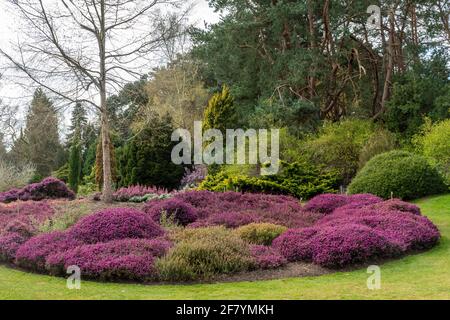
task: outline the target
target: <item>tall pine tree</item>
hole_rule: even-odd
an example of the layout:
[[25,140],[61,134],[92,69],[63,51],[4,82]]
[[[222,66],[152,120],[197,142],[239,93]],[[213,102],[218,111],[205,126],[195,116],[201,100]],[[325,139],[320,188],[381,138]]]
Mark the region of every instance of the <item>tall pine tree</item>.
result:
[[22,140],[25,145],[24,152],[24,156],[25,160],[35,165],[37,175],[44,177],[49,175],[58,165],[58,155],[61,148],[58,131],[58,120],[57,111],[49,99],[41,89],[37,89],[34,94],[26,119],[26,124]]
[[72,120],[71,133],[69,134],[70,144],[69,167],[69,185],[73,191],[77,192],[79,184],[82,179],[82,160],[83,148],[84,132],[87,125],[86,111],[81,104],[76,104],[72,113]]

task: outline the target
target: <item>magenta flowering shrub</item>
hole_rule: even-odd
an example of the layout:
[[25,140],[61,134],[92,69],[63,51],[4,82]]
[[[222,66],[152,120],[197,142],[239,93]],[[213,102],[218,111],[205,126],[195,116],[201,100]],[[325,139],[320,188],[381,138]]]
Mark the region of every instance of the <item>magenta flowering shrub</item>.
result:
[[216,220],[216,225],[219,218],[227,217],[229,212],[240,213],[257,217],[257,221],[270,223],[292,227],[305,227],[311,225],[322,216],[314,212],[305,212],[296,198],[287,196],[260,194],[230,192],[220,193],[216,193],[208,191],[191,191],[175,195],[174,199],[179,199],[193,206],[197,210],[198,216],[197,225],[204,221]]
[[347,213],[339,212],[323,219],[317,223],[322,229],[331,226],[336,227],[351,224],[356,224],[369,227],[388,240],[394,245],[397,246],[402,253],[406,253],[412,250],[421,250],[430,248],[438,242],[440,235],[438,230],[428,218],[408,213],[397,211],[382,211],[359,209],[359,211],[355,209]]
[[198,216],[197,211],[193,206],[179,199],[168,199],[161,201],[151,201],[147,203],[144,207],[144,211],[155,221],[159,223],[163,217],[166,220],[180,225],[185,226],[196,221]]
[[391,210],[411,213],[415,215],[421,215],[420,208],[417,206],[413,204],[403,201],[399,199],[393,199],[371,205],[370,208],[382,210]]
[[131,198],[136,197],[142,197],[148,194],[155,194],[159,195],[166,194],[169,192],[165,189],[152,186],[148,186],[134,185],[136,186],[123,187],[116,191],[113,195],[114,200],[117,201],[122,202],[126,202],[130,200]]
[[132,239],[143,238],[151,239],[164,235],[163,229],[152,220],[150,216],[138,210],[130,208],[113,208],[97,212],[82,219],[67,231],[73,238],[83,242],[83,243],[90,244],[128,238]]
[[28,185],[21,189],[13,189],[6,192],[0,193],[0,202],[7,203],[19,200],[26,201],[40,201],[46,199],[67,199],[71,200],[75,199],[75,195],[62,181],[52,177],[49,177],[38,183],[35,183]]
[[341,268],[350,265],[362,263],[392,256],[396,251],[396,247],[384,237],[371,228],[357,224],[346,224],[341,226],[322,228],[313,238],[311,244],[313,254],[312,258],[314,263],[328,268]]
[[51,254],[72,249],[82,244],[82,242],[73,238],[66,232],[55,231],[51,233],[41,234],[30,239],[19,247],[16,252],[16,256],[15,263],[20,266],[28,269],[40,272],[45,272],[45,262],[47,257]]
[[15,232],[6,232],[0,236],[0,261],[7,262],[13,262],[15,258],[17,249],[24,243],[29,239],[25,236]]
[[72,265],[76,265],[80,267],[83,277],[104,280],[148,280],[156,276],[154,265],[155,258],[164,256],[171,246],[169,241],[161,239],[122,239],[104,243],[100,243],[88,245],[82,245],[67,251],[62,251],[48,256],[46,260],[46,267],[50,274],[59,275],[63,275],[68,267]]
[[314,224],[312,228],[290,229],[274,240],[273,247],[290,261],[311,261],[322,266],[332,268],[340,268],[349,265],[368,262],[381,258],[388,258],[409,253],[416,250],[428,249],[436,245],[440,238],[440,234],[437,228],[428,218],[421,216],[419,207],[397,200],[384,201],[370,195],[356,195],[348,197],[338,196],[339,207],[328,202],[329,196],[319,198],[311,207],[319,208],[325,215]]
[[257,222],[259,221],[259,217],[255,214],[243,212],[224,212],[222,213],[218,213],[211,216],[207,220],[210,225],[224,226],[228,228],[235,228]]
[[315,212],[326,215],[332,213],[336,208],[340,207],[349,203],[348,197],[344,195],[332,194],[322,194],[324,195],[319,195],[313,198],[308,202],[304,208],[307,211]]
[[308,262],[312,260],[313,251],[311,242],[313,237],[317,234],[318,230],[315,228],[303,228],[299,229],[290,229],[285,232],[278,237],[273,241],[272,246],[275,249],[290,262],[299,261],[303,261]]
[[4,231],[17,232],[16,231],[34,234],[37,230],[38,225],[42,223],[54,215],[55,213],[54,209],[46,202],[37,202],[31,201],[29,202],[23,202],[7,205],[0,204],[0,233]]
[[254,264],[259,268],[264,269],[274,269],[285,265],[287,262],[286,258],[282,256],[282,255],[272,248],[267,246],[261,245],[250,245],[250,251],[251,255],[254,260]]

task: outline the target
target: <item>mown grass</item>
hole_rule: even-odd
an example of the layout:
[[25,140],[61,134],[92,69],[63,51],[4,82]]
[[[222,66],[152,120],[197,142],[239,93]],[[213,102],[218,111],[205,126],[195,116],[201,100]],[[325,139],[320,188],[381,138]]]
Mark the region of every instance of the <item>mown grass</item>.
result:
[[432,219],[439,227],[443,236],[439,245],[430,251],[387,263],[381,266],[382,278],[382,286],[380,290],[368,290],[366,283],[368,276],[365,269],[348,272],[342,272],[318,277],[296,278],[267,281],[213,284],[152,286],[129,284],[118,284],[83,281],[81,290],[68,290],[64,279],[27,273],[0,266],[0,299],[450,299],[450,195],[444,195],[421,200],[416,202],[422,207],[423,213]]

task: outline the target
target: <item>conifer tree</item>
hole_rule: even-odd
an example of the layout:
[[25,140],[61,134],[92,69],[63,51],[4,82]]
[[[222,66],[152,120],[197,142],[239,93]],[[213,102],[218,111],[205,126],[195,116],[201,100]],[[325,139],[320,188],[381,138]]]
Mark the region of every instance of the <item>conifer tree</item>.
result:
[[217,129],[225,133],[226,129],[232,129],[236,124],[237,116],[233,98],[228,87],[224,85],[221,92],[214,94],[209,101],[206,109],[204,113],[203,126],[203,130],[212,129]]
[[48,176],[58,165],[57,155],[61,149],[58,130],[58,119],[57,112],[52,103],[41,89],[37,89],[34,94],[26,119],[26,126],[23,135],[20,139],[21,148],[24,155],[24,160],[33,164],[36,168],[36,174],[42,177]]

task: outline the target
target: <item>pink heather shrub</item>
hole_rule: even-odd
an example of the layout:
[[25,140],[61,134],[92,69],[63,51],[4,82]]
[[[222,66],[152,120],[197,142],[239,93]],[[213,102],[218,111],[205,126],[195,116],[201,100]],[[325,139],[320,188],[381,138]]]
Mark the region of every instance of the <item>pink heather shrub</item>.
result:
[[208,191],[192,191],[178,194],[174,197],[190,204],[197,209],[198,217],[199,221],[208,220],[210,216],[221,215],[225,212],[241,212],[254,215],[262,222],[266,222],[291,227],[304,227],[312,225],[321,215],[314,212],[304,212],[298,200],[292,197],[275,195],[244,193],[245,194],[234,192],[216,193]]
[[389,210],[405,212],[411,213],[415,215],[421,215],[420,208],[413,204],[408,203],[403,201],[399,199],[393,199],[371,205],[370,208],[374,209],[385,210]]
[[0,202],[7,203],[19,200],[26,201],[40,201],[46,199],[67,199],[71,200],[75,199],[75,194],[70,190],[67,187],[62,181],[52,177],[49,177],[38,183],[30,184],[19,190],[18,189],[14,189],[0,194]]
[[331,268],[341,268],[350,265],[364,263],[378,259],[393,256],[396,249],[388,240],[370,228],[362,225],[354,224],[348,224],[336,227],[329,227],[321,229],[319,233],[313,237],[312,241],[313,257],[313,262],[324,267]]
[[356,224],[366,226],[377,232],[389,241],[393,245],[399,248],[402,254],[412,250],[421,250],[431,248],[438,242],[440,235],[437,229],[428,218],[398,211],[366,211],[360,208],[360,211],[354,211],[350,214],[337,214],[332,219],[322,220],[318,222],[322,229],[331,226],[336,227],[351,224]]
[[236,228],[253,223],[258,222],[259,219],[257,215],[251,213],[239,212],[224,212],[222,213],[215,214],[209,217],[207,221],[208,221],[210,225],[224,226],[228,228]]
[[344,195],[332,194],[322,194],[324,195],[319,195],[313,198],[308,202],[304,208],[306,211],[315,212],[326,215],[331,213],[337,208],[345,205],[349,203],[348,197]]
[[17,249],[15,263],[20,266],[34,271],[43,272],[45,271],[45,262],[47,257],[51,254],[59,252],[63,252],[76,247],[82,244],[79,240],[74,239],[66,232],[55,231],[51,233],[43,234],[33,237],[23,244]]
[[148,186],[134,185],[136,186],[123,187],[116,191],[113,195],[114,200],[117,201],[122,202],[126,202],[130,200],[131,198],[136,197],[142,197],[148,194],[155,194],[159,195],[168,193],[169,192],[165,189],[152,186]]
[[164,215],[164,219],[176,223],[180,225],[185,226],[196,221],[198,216],[197,211],[193,206],[179,199],[166,199],[168,200],[156,201],[151,201],[146,204],[144,208],[144,211],[149,214],[151,218],[155,221],[159,223]]
[[251,245],[250,248],[250,252],[254,260],[255,264],[258,268],[265,269],[274,269],[282,266],[286,264],[287,260],[275,250],[273,248],[262,245]]
[[46,268],[52,274],[59,275],[63,275],[66,269],[71,265],[76,265],[80,267],[83,277],[104,280],[148,280],[155,277],[155,270],[153,265],[155,258],[164,256],[172,244],[164,239],[122,239],[109,242],[80,246],[70,250],[53,254],[46,259]]
[[76,224],[67,231],[73,238],[88,244],[92,244],[100,242],[108,242],[113,240],[124,239],[128,238],[133,239],[145,238],[150,239],[164,235],[163,229],[152,220],[150,216],[138,210],[130,208],[112,208],[98,212],[83,218]]
[[313,251],[311,243],[312,239],[317,233],[319,229],[313,228],[304,228],[300,229],[290,229],[285,232],[275,239],[272,244],[272,247],[276,250],[290,262],[299,261],[303,261],[307,262],[312,260]]
[[0,233],[3,231],[32,233],[33,234],[37,231],[37,227],[55,214],[54,210],[47,202],[37,202],[32,201],[28,202],[23,202],[7,205],[0,204]]
[[0,235],[0,261],[7,262],[13,262],[15,258],[17,249],[24,243],[26,242],[28,238],[18,233],[12,232],[8,232]]

